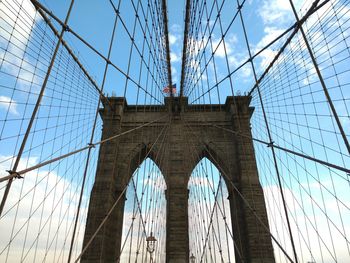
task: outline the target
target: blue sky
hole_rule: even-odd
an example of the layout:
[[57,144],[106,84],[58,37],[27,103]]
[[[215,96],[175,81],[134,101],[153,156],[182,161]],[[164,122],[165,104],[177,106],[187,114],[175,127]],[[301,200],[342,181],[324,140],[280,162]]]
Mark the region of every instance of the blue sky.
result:
[[[286,1],[271,0],[262,2],[256,1],[247,1],[244,11],[248,35],[253,51],[261,48],[294,22],[292,14]],[[114,15],[107,1],[77,1],[74,6],[69,25],[85,39],[105,55],[107,54],[109,41],[112,29]],[[176,1],[168,1],[169,35],[172,63],[173,81],[179,87],[183,41],[184,12],[184,3]],[[248,56],[241,27],[237,20],[230,29],[226,38],[226,46],[232,68],[243,62]],[[92,75],[101,83],[101,78],[104,66],[103,62],[71,36],[66,37],[82,59]],[[128,52],[129,41],[123,30],[117,30],[116,44],[112,52],[112,61],[125,70]],[[242,92],[251,89],[253,82],[250,67],[244,67],[240,72],[237,85]],[[69,1],[51,1],[45,0],[44,4],[63,20],[68,6]],[[232,15],[236,10],[236,4],[227,0],[222,11],[222,24],[225,29],[232,19]],[[117,87],[118,74],[111,69],[107,78],[106,92],[115,91],[117,95],[123,92],[123,87]],[[216,56],[217,67],[222,69],[218,74],[219,79],[226,75],[223,45],[220,43]],[[130,4],[122,1],[120,14],[131,26],[134,12]],[[217,22],[213,31],[213,48],[215,49],[220,39],[221,33]],[[222,88],[222,98],[230,94],[230,90]],[[258,61],[266,60],[269,54],[264,54]],[[215,17],[210,17],[210,25],[213,26]],[[275,5],[275,10],[269,10],[269,5]],[[203,16],[203,24],[207,18]],[[132,93],[128,100],[132,101]],[[295,3],[300,6],[300,0]]]

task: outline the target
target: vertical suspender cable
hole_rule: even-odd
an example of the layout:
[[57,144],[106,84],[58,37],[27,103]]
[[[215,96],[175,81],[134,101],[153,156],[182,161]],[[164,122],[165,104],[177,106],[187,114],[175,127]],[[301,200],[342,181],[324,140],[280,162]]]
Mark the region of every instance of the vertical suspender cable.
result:
[[[22,155],[28,139],[30,132],[36,116],[40,106],[41,101],[45,91],[49,77],[55,61],[57,54],[65,32],[67,28],[67,24],[71,13],[72,7],[73,9],[74,0],[71,0],[71,2],[65,18],[64,25],[63,25],[53,54],[48,68],[37,100],[34,108],[25,134],[18,153],[13,167],[11,171],[8,172],[11,174],[15,174],[19,164]],[[13,178],[10,178],[6,186],[5,192],[0,205],[0,215],[1,215],[5,205],[10,189],[12,184]],[[30,0],[35,4],[36,0]]]
[[[327,88],[323,77],[317,62],[310,45],[304,30],[302,26],[294,5],[292,1],[290,0],[289,1],[295,17],[298,24],[300,24],[299,28],[308,51],[320,82],[322,87],[328,103],[331,109],[333,115],[335,119],[345,145],[349,154],[350,154],[350,145],[345,133],[342,125],[334,105]],[[316,0],[313,6],[316,2],[316,6],[318,1]]]
[[296,251],[295,244],[291,228],[286,202],[282,186],[282,183],[280,174],[277,162],[277,160],[273,145],[273,141],[266,114],[260,90],[260,86],[258,82],[258,79],[256,74],[255,67],[253,62],[250,48],[247,34],[242,14],[241,9],[240,1],[238,0],[237,1],[237,3],[241,22],[247,48],[249,55],[250,61],[252,68],[255,81],[257,86],[257,90],[259,99],[262,109],[264,120],[266,127],[270,143],[272,145],[271,150],[273,157],[274,164],[278,181],[280,193],[281,195],[283,206],[288,228],[288,230],[293,251],[295,263],[298,263],[298,260]]
[[[79,199],[75,220],[70,246],[69,253],[67,261],[69,263],[71,260],[74,243],[76,231],[80,213],[80,211],[82,200],[86,178],[90,160],[91,152],[92,148],[88,149],[87,157],[84,169],[83,177],[83,181],[81,186]],[[94,122],[92,130],[89,144],[92,144],[93,142],[99,111],[102,96],[100,95],[98,101],[95,115]],[[109,48],[107,59],[108,57],[108,62],[110,59],[111,53],[115,35],[118,20],[118,16],[116,13],[112,32]],[[109,64],[110,63],[106,62],[101,89],[101,94],[103,93],[105,83]],[[121,1],[122,0],[119,0],[119,6]]]
[[190,21],[190,15],[191,1],[189,0],[186,1],[186,7],[185,22],[184,37],[183,46],[182,63],[181,74],[180,93],[180,97],[182,97],[184,92],[185,70],[187,62],[187,51],[188,33],[188,29]]

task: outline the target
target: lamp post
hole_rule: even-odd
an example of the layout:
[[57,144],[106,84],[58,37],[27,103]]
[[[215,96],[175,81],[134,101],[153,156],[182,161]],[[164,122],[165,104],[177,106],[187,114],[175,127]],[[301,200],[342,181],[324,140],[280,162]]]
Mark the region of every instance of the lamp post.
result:
[[192,252],[190,258],[190,263],[195,263],[195,257]]
[[153,259],[152,254],[155,250],[155,244],[157,240],[156,239],[153,235],[152,231],[150,234],[151,235],[146,238],[147,244],[147,250],[150,254],[150,262],[154,263],[153,262]]

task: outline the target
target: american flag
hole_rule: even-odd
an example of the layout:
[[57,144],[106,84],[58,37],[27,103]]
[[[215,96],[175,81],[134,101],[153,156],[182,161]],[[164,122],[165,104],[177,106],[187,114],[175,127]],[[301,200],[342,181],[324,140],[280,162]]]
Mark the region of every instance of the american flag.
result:
[[171,90],[174,95],[176,92],[176,84],[172,84],[174,85],[171,85],[171,87],[168,86],[164,87],[163,92],[168,94],[169,93],[170,95]]

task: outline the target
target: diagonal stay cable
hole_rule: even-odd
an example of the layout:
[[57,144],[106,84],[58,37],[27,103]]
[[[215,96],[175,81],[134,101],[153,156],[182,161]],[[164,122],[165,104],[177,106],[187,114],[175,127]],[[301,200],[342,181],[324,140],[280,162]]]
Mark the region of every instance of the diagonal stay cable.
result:
[[[208,153],[213,160],[217,163],[219,168],[222,172],[222,174],[226,179],[232,186],[233,188],[242,199],[254,216],[276,244],[291,263],[294,263],[293,259],[289,256],[287,252],[280,243],[277,239],[271,232],[269,229],[269,227],[265,225],[265,224],[260,217],[255,211],[255,210],[251,205],[247,199],[245,197],[240,191],[230,177],[227,175],[225,170],[221,167],[216,159],[209,150]],[[193,134],[194,134],[193,130],[191,128],[188,124],[185,124],[192,133]],[[201,143],[206,144],[204,141],[200,141],[199,137],[193,136]]]
[[[335,169],[342,171],[346,173],[350,173],[350,169],[341,166],[328,162],[321,160],[305,154],[288,149],[289,148],[282,147],[273,143],[273,147],[280,150],[284,151],[303,158],[316,162]],[[216,128],[221,129],[230,133],[247,138],[260,143],[264,144],[268,147],[272,147],[272,144],[267,142],[260,139],[255,138],[243,133],[236,131],[212,124],[211,126],[212,126]]]
[[[117,259],[117,260],[115,261],[120,262],[120,258],[124,250],[127,240],[130,235],[131,231],[135,221],[134,221],[137,214],[137,212],[136,210],[133,214],[132,221],[126,235],[121,249],[120,254]],[[151,174],[155,172],[155,167],[153,167],[153,168],[147,172]],[[143,200],[144,202],[145,195],[142,195],[140,201],[141,205],[142,204]],[[158,160],[159,156],[161,151],[158,151],[156,156],[155,159]],[[146,185],[143,185],[141,192],[144,193],[145,189],[146,189]],[[139,249],[139,247],[141,240],[137,246]],[[146,174],[146,171],[144,171],[144,174]],[[163,143],[162,146],[160,147],[163,147]],[[142,211],[142,206],[141,209]]]
[[[126,184],[120,195],[118,197],[115,202],[110,209],[94,233],[84,247],[79,255],[74,262],[77,263],[90,245],[98,233],[106,222],[109,217],[113,211],[116,206],[122,198],[128,187],[128,184]],[[146,159],[152,150],[154,146],[158,141],[163,132],[169,125],[167,125],[163,127],[163,128],[160,132],[155,141],[147,152],[146,156],[143,158]],[[131,178],[132,179],[133,179],[134,173]],[[167,117],[169,116],[164,116]]]
[[296,35],[300,28],[311,15],[329,2],[331,0],[325,0],[321,3],[317,5],[318,1],[320,0],[317,0],[310,8],[306,14],[300,19],[298,23],[296,23],[293,31],[286,41],[275,56],[274,58],[254,85],[249,92],[248,95],[251,95],[257,87],[259,83],[263,80],[273,66],[279,58],[289,44],[295,35]]
[[[311,48],[309,41],[301,24],[300,24],[299,28],[310,56],[318,77],[328,103],[337,124],[339,130],[343,139],[345,145],[347,149],[348,153],[350,153],[350,145],[342,124],[339,118],[337,111],[331,98],[328,90],[326,86],[325,81],[322,75],[320,67],[317,62],[314,54]],[[293,3],[291,0],[289,0],[292,9],[296,20],[297,20],[298,24],[300,23],[300,20]],[[315,1],[316,4],[319,1]]]
[[[109,64],[126,78],[130,80],[134,85],[141,89],[147,94],[154,98],[157,102],[161,103],[163,103],[152,94],[151,94],[146,90],[125,72],[113,62],[110,60],[104,55],[94,47],[78,34],[69,27],[66,24],[65,27],[63,21],[61,20],[50,11],[44,6],[42,4],[35,0],[31,0],[36,7],[41,9],[42,10],[60,24],[60,25],[64,26],[64,27],[65,31],[69,32],[85,45],[89,48]],[[144,60],[142,57],[142,61],[146,64],[147,64]]]
[[[211,228],[212,228],[214,212],[216,208],[218,201],[218,197],[219,191],[216,191],[216,193],[214,199],[215,200],[210,216],[210,220],[209,224],[207,228],[207,231],[205,240],[200,261],[202,262],[203,257],[205,253],[205,249],[208,243],[209,236]],[[220,177],[220,180],[217,188],[219,189],[220,186],[222,181],[222,177]],[[217,242],[217,239],[215,231],[213,232],[214,234],[215,239]]]
[[165,41],[166,57],[168,77],[168,87],[170,87],[170,96],[173,97],[173,89],[171,88],[172,82],[171,66],[170,59],[171,61],[170,52],[169,41],[168,26],[167,7],[166,0],[162,0],[162,6],[163,18]]
[[88,144],[88,146],[78,149],[68,153],[44,162],[38,164],[23,170],[14,172],[15,171],[8,171],[10,175],[0,178],[0,183],[7,180],[15,178],[21,178],[23,174],[24,174],[30,171],[37,169],[46,165],[60,160],[88,149],[96,147],[96,146],[107,142],[110,141],[127,134],[144,127],[154,123],[167,117],[169,116],[164,116],[162,117],[157,119],[153,121],[146,123],[134,128],[118,134],[112,136],[103,140],[94,143]]
[[[129,38],[131,42],[131,50],[135,50],[138,54],[139,55],[142,62],[146,65],[148,69],[149,64],[147,64],[138,45],[136,45],[136,40],[134,36],[136,28],[136,21],[138,21],[141,28],[142,28],[142,24],[139,17],[138,10],[134,8],[134,3],[133,6],[135,12],[134,29],[133,28],[134,33],[130,32],[126,22],[122,17],[120,13],[119,9],[117,9],[113,2],[114,1],[109,0],[110,3],[114,11],[119,18],[121,24]],[[147,40],[146,42],[150,51],[150,55],[152,56],[153,62],[153,66],[156,66],[156,70],[158,74],[160,74],[162,80],[165,78],[162,66],[160,65],[159,61],[162,61],[162,59],[157,59],[155,56],[157,55],[157,50],[160,51],[159,50],[159,45],[157,45],[157,49],[156,51],[155,43],[152,41],[152,37],[151,39],[151,43],[153,48],[154,54],[152,51],[151,47]],[[129,69],[125,74],[127,80],[129,79],[140,88],[142,87],[138,84],[140,83],[136,84],[136,81],[131,78],[129,74]],[[155,84],[160,92],[161,92],[161,87],[158,82],[156,82],[154,73],[151,73],[151,77],[155,82]],[[142,33],[146,36],[146,32],[145,31],[141,29]],[[157,24],[154,21],[153,15],[152,18],[153,24]],[[157,30],[156,35],[158,36],[159,35]],[[160,41],[157,37],[156,41]],[[131,62],[130,58],[129,61]],[[158,102],[160,102],[159,99]]]
[[[83,174],[83,181],[81,187],[79,200],[76,214],[75,218],[75,222],[72,235],[70,247],[67,262],[69,263],[71,261],[72,253],[75,237],[76,230],[80,213],[80,211],[83,195],[86,178],[90,161],[90,157],[92,148],[88,149],[87,157]],[[93,143],[99,112],[99,110],[101,102],[101,96],[99,96],[95,116],[89,144]],[[109,45],[108,55],[107,55],[109,60],[111,55],[113,45],[115,38],[116,29],[117,27],[118,17],[116,14],[113,25],[113,29]],[[106,62],[105,66],[102,83],[101,88],[101,93],[102,93],[105,85],[107,74],[109,64],[107,63]],[[122,0],[119,0],[119,6],[121,2],[121,1]]]
[[[116,262],[120,262],[120,260],[121,256],[126,244],[127,240],[130,235],[133,226],[135,221],[134,221],[138,212],[140,213],[140,223],[142,226],[143,230],[143,234],[147,237],[146,225],[146,221],[143,219],[142,214],[142,204],[144,200],[145,196],[145,195],[142,194],[141,199],[137,196],[137,191],[134,179],[134,175],[131,179],[132,181],[136,199],[137,205],[138,206],[136,210],[136,211],[133,212],[132,222],[130,226],[124,241],[119,255],[116,261]],[[160,153],[164,147],[164,140],[165,142],[168,134],[169,133],[165,133],[163,137],[159,151],[157,151],[157,155],[155,156],[155,160],[160,160]],[[144,193],[145,189],[146,189],[146,185],[145,184],[142,188],[141,192]],[[143,160],[139,160],[140,164],[148,157],[147,153],[146,156]],[[154,166],[151,171],[148,172],[152,174],[154,171]],[[166,130],[169,128],[169,124],[166,129]],[[130,172],[130,168],[129,166],[129,170]]]
[[[30,120],[27,127],[26,132],[23,139],[15,162],[12,169],[15,174],[17,169],[29,136],[32,127],[38,112],[40,105],[42,99],[49,79],[52,70],[54,65],[55,60],[59,50],[65,31],[64,27],[62,26],[61,32],[58,38],[55,49],[51,58],[51,60],[47,70],[46,75],[44,80],[38,97],[34,108],[32,112]],[[8,180],[8,182],[1,202],[0,207],[0,215],[1,215],[7,199],[13,180],[14,176],[4,180]],[[65,18],[64,25],[67,25],[74,3],[74,0],[71,0],[70,5]]]
[[[282,200],[284,215],[287,223],[287,227],[295,262],[298,263],[298,256],[296,250],[295,242],[293,233],[291,229],[291,226],[285,198],[285,193],[284,193],[281,181],[281,173],[277,161],[275,151],[273,147],[273,141],[270,128],[265,110],[265,106],[263,102],[261,91],[259,84],[255,67],[252,58],[252,54],[244,21],[239,0],[237,0],[237,4],[239,11],[240,18],[241,24],[243,30],[245,42],[249,56],[250,60],[251,67],[256,85],[260,104],[262,110],[264,122],[266,129],[269,141],[271,145],[270,149],[273,157],[273,161],[277,178],[278,180],[279,189]],[[313,9],[317,4],[320,0],[316,0],[310,9]]]
[[[147,237],[146,223],[147,219],[146,220],[144,219],[142,214],[141,203],[139,198],[137,195],[137,188],[135,183],[134,176],[132,176],[131,180],[133,189],[134,189],[137,206],[136,210],[137,209],[139,211],[142,228],[143,228],[142,233]],[[168,137],[169,133],[165,132],[161,143],[162,147],[164,145],[164,141],[166,141]],[[146,156],[142,161],[143,161],[147,158],[153,147],[156,143],[158,141],[159,137],[158,137],[155,142],[152,146],[148,152]],[[160,134],[164,133],[162,132],[168,130],[170,124],[166,126],[165,126],[161,132]]]
[[[293,31],[290,36],[292,39],[291,35],[294,35],[293,36],[297,33],[298,29],[298,23],[295,23],[291,26],[261,49],[250,58],[249,58],[243,62],[227,75],[219,81],[216,83],[205,92],[193,100],[192,103],[196,102],[197,101],[206,94],[208,93],[233,75],[235,73],[249,63],[252,58],[253,60],[268,48],[288,34],[289,32],[293,30]],[[311,11],[311,7],[310,9],[300,21],[300,23],[304,23],[309,17],[320,9],[326,4],[330,1],[329,0],[325,0],[325,1],[318,5],[313,9]],[[282,47],[278,52],[275,57],[273,61],[271,62],[272,64],[276,62],[275,59],[277,60],[277,55],[279,58],[280,54],[278,54],[281,50],[286,48]],[[251,89],[249,93],[250,94],[256,89],[255,84]],[[290,41],[287,38],[286,42],[289,42],[285,45],[287,46]],[[267,72],[265,74],[265,71],[261,77],[261,81],[263,77],[263,75],[267,74]],[[208,62],[204,67],[204,71],[206,69]],[[269,66],[273,67],[271,66],[273,65],[269,65],[267,71],[269,71],[270,70]],[[201,72],[200,76],[202,76],[204,72]],[[216,51],[217,47],[215,50]]]
[[[102,90],[103,90],[90,75],[78,58],[64,39],[62,39],[62,46],[64,46],[70,55],[78,65],[95,88],[102,97],[109,103],[109,101],[107,97],[103,94]],[[59,37],[59,33],[54,26],[45,13],[41,8],[41,7],[40,3],[36,0],[31,0],[32,3],[39,13],[43,19],[47,24],[53,32],[55,36]]]
[[183,96],[185,76],[185,70],[187,58],[187,54],[188,36],[188,29],[190,22],[190,14],[191,2],[190,0],[186,0],[186,5],[185,10],[186,8],[185,23],[184,36],[182,56],[182,63],[181,74],[180,93],[180,97],[182,97]]
[[[213,13],[214,1],[210,10],[208,18],[208,11],[206,7],[205,9],[208,19],[206,19],[207,22],[204,30],[204,34],[202,31],[201,47],[204,42],[204,36],[208,30],[209,37],[205,40],[205,45],[203,45],[203,52],[197,52],[197,53],[194,59],[196,67],[187,66],[184,77],[187,75],[192,76],[188,85],[194,84],[190,92],[186,92],[186,95],[189,97],[192,92],[195,88],[199,81],[200,77],[194,82],[195,76],[194,72],[198,67],[198,63],[206,53],[205,51],[209,44],[212,49],[212,37],[214,33],[214,28],[218,21],[219,15],[215,17],[212,28],[210,30],[209,21]],[[204,68],[200,75],[201,76],[203,75],[204,71],[206,71],[217,50],[223,38],[221,38],[216,47],[211,53],[209,58],[207,62],[205,63]],[[237,16],[237,11],[226,30],[227,33]],[[198,42],[198,30],[197,28],[196,36],[196,40],[191,42]],[[224,0],[220,6],[219,10],[221,11],[225,2]],[[204,1],[203,9],[206,4]],[[204,13],[204,9],[202,11],[202,16]],[[194,26],[192,23],[192,30]],[[186,59],[186,63],[187,61],[189,59]],[[193,49],[195,48],[193,45]],[[186,84],[188,83],[184,83],[184,85]]]
[[[189,147],[193,149],[190,151],[192,152],[191,157],[192,155],[192,158],[195,162],[200,159],[200,157],[197,150],[196,149],[195,143],[194,141],[189,139],[189,143],[190,143]],[[233,234],[229,228],[228,224],[227,223],[225,219],[225,228],[228,230],[231,237],[236,251],[240,259],[243,260],[242,254],[236,242],[233,237]],[[207,180],[207,181],[211,191],[214,193],[216,193],[215,196],[215,205],[213,208],[214,211],[217,201],[217,195],[219,191],[215,189],[209,181],[208,177]],[[224,217],[224,212],[220,206],[221,205],[217,205],[217,207],[219,210],[221,215]],[[205,243],[206,242],[207,242],[208,237],[210,228],[209,226],[206,239]],[[187,135],[185,135],[187,138],[191,138],[190,134],[188,132]],[[208,175],[208,173],[206,169],[204,172],[205,175]],[[222,180],[222,176],[220,173],[220,181]],[[214,235],[217,240],[216,234],[214,231]],[[220,185],[219,184],[217,188],[219,189]],[[211,218],[213,216],[212,214]],[[195,152],[196,154],[193,153]]]

